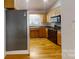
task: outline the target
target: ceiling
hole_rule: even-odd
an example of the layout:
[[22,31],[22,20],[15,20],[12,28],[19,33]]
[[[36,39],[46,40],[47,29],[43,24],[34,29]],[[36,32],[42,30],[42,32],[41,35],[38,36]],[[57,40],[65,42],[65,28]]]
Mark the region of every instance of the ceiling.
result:
[[26,0],[15,0],[15,8],[18,9],[22,9],[20,10],[26,9],[33,13],[36,13],[34,12],[38,13],[37,12],[42,13],[43,13],[49,10],[49,8],[50,8],[59,0],[47,0],[49,1],[45,3],[43,0],[29,0],[29,2],[26,2]]

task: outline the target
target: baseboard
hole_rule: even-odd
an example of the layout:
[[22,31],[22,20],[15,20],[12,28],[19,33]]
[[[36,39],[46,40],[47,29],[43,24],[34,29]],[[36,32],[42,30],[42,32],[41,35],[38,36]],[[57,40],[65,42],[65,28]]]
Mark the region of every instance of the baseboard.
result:
[[15,51],[9,51],[5,52],[6,55],[17,54],[29,54],[29,51],[27,50],[19,50]]

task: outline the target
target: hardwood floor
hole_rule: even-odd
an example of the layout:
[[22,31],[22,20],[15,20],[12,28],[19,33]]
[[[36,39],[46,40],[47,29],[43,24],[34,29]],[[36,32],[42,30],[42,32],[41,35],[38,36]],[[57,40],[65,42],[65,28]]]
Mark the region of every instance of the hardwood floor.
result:
[[53,43],[52,42],[45,38],[31,38],[30,41],[30,56],[28,55],[7,55],[5,59],[62,59],[61,56],[61,46],[59,46]]
[[62,59],[61,56],[61,46],[59,46],[53,43],[47,39],[45,38],[31,38],[30,43],[30,58],[33,59]]
[[20,55],[8,55],[4,58],[7,59],[30,59],[29,55],[22,54]]

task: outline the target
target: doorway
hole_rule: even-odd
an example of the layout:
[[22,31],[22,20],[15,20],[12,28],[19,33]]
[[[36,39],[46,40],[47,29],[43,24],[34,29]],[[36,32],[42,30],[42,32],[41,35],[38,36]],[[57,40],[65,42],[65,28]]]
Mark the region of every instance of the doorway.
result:
[[[61,42],[61,7],[60,2],[55,0],[55,2],[51,0],[46,1],[48,0],[44,1],[42,1],[43,5],[42,3],[43,8],[44,9],[39,9],[42,8],[40,4],[40,6],[38,6],[38,8],[31,9],[31,6],[29,6],[30,11],[29,12],[29,28],[30,42],[30,58],[33,59],[53,59],[51,58],[56,59],[62,59],[61,56],[62,58],[61,54],[62,56],[62,50],[61,45],[62,47]],[[37,1],[35,2],[34,3],[36,4],[40,2],[41,1]],[[48,6],[50,6],[49,4],[50,2],[52,7],[48,8]],[[31,3],[30,0],[29,3]],[[59,4],[58,6],[56,5]],[[33,0],[32,2],[33,4]]]

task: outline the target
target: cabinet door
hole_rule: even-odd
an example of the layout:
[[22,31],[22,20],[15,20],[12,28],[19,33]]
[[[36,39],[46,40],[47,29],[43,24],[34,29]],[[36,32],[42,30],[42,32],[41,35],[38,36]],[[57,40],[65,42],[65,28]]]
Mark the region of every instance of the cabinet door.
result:
[[4,0],[4,7],[7,8],[14,8],[14,0]]
[[57,42],[60,46],[61,44],[61,32],[58,31],[57,34]]
[[41,27],[37,30],[39,30],[38,34],[39,34],[38,38],[46,38],[46,29],[47,28]]
[[26,32],[27,26],[27,15],[24,15],[24,13],[27,14],[27,11],[25,10],[18,10],[20,11],[16,10],[6,10],[6,50],[8,51],[21,50],[26,50],[27,48],[27,37],[26,33],[28,32]]

